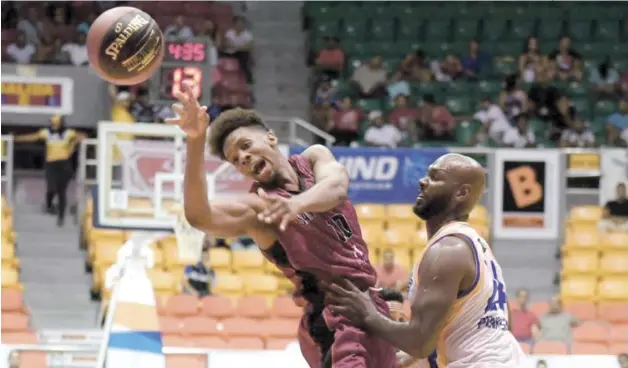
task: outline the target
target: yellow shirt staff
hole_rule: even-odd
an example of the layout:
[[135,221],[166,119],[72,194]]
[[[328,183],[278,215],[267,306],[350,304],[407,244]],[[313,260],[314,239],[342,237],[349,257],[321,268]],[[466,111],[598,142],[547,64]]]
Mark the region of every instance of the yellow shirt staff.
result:
[[14,137],[16,142],[25,142],[46,141],[46,162],[52,162],[70,159],[77,145],[82,139],[86,138],[85,134],[76,131],[76,130],[64,127],[64,118],[57,115],[50,118],[50,128],[41,128],[38,132]]

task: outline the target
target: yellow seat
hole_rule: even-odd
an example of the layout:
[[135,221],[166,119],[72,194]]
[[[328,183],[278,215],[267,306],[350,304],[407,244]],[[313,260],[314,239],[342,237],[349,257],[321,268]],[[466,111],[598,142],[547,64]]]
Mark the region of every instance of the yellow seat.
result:
[[155,292],[161,295],[170,295],[175,294],[179,287],[172,275],[169,272],[158,269],[148,269],[147,272],[148,276],[151,281],[153,288]]
[[355,206],[356,211],[359,221],[366,220],[379,220],[383,221],[386,217],[386,210],[384,205],[374,204],[360,204]]
[[628,252],[624,251],[608,251],[604,252],[600,260],[599,274],[604,275],[616,275],[620,276],[622,275],[628,280]]
[[562,258],[562,270],[561,274],[564,276],[581,275],[593,275],[597,273],[599,261],[597,251],[575,251]]
[[232,274],[222,273],[218,273],[216,279],[216,285],[213,287],[213,291],[217,294],[226,296],[232,298],[236,298],[244,294],[244,282],[242,277],[238,275]]
[[17,270],[13,268],[6,267],[2,267],[1,272],[1,288],[8,288],[21,290],[23,289],[21,284],[19,281],[19,276]]
[[278,293],[279,287],[277,279],[275,276],[268,275],[259,273],[261,274],[251,274],[245,277],[244,278],[244,290],[247,295],[260,295],[271,298],[276,296]]
[[486,225],[487,224],[489,219],[488,214],[487,208],[481,205],[476,205],[473,209],[469,215],[469,223]]
[[628,233],[616,232],[609,233],[603,234],[602,233],[600,241],[604,250],[621,250],[628,251]]
[[361,230],[363,239],[364,239],[368,246],[373,247],[377,247],[382,244],[384,229],[383,231],[383,227],[375,226],[361,226]]
[[413,246],[413,238],[417,231],[418,231],[416,223],[398,223],[400,224],[395,224],[387,229],[383,234],[382,245],[386,247],[395,248],[409,248]]
[[391,204],[386,207],[386,211],[388,226],[392,224],[396,224],[406,222],[412,223],[418,225],[421,223],[421,219],[413,213],[413,205],[403,204]]
[[232,251],[232,265],[233,271],[239,274],[263,273],[264,267],[264,257],[260,251],[256,250],[243,250],[239,251]]
[[603,277],[599,283],[598,288],[598,292],[597,299],[601,301],[628,301],[628,277],[624,276],[611,276],[607,277]]
[[595,299],[597,286],[597,278],[594,276],[570,276],[562,279],[561,286],[561,297],[563,301],[585,300],[588,301]]
[[596,223],[602,218],[603,212],[603,208],[599,206],[588,205],[586,206],[579,206],[572,208],[569,214],[569,220],[571,224],[578,223]]
[[230,250],[225,248],[211,248],[209,252],[210,262],[211,267],[215,270],[226,271],[231,271],[232,258],[232,254]]
[[420,249],[424,248],[427,244],[429,239],[428,238],[427,229],[423,228],[415,232],[413,236],[412,244],[413,244],[412,248],[416,250],[416,249]]
[[584,249],[599,251],[600,247],[600,240],[597,232],[590,228],[575,228],[568,231],[566,236],[565,243],[563,246],[563,250],[567,252],[574,250],[586,250]]

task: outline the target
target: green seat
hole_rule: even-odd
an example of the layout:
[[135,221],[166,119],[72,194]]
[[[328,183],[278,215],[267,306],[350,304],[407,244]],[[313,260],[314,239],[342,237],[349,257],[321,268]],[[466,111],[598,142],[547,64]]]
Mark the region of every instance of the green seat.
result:
[[[538,36],[540,40],[556,42],[564,32],[565,23],[561,20],[553,19],[545,19],[540,21],[538,28]],[[549,52],[549,50],[542,49],[543,52]]]
[[396,14],[396,9],[388,5],[376,5],[374,6],[367,2],[363,4],[363,11],[365,11],[365,15],[368,15],[371,19],[375,20],[376,19],[382,21],[391,21],[395,18]]
[[413,146],[416,148],[426,148],[435,147],[433,148],[440,147],[447,147],[451,146],[455,144],[455,142],[449,141],[433,141],[425,140],[418,143],[417,143]]
[[499,42],[489,46],[492,50],[492,55],[500,57],[509,56],[514,58],[518,58],[522,50],[522,43],[515,41],[508,42]]
[[571,101],[575,109],[577,114],[584,117],[584,118],[589,119],[591,116],[591,111],[590,102],[587,97],[575,97],[571,99]]
[[342,30],[341,38],[343,43],[350,42],[361,41],[365,41],[366,27],[366,22],[359,20],[355,21],[354,19],[350,21],[345,18],[344,23]]
[[501,89],[501,82],[497,80],[480,80],[477,85],[477,89],[478,97],[482,98],[486,96],[492,97],[498,95]]
[[511,31],[510,38],[516,40],[522,40],[534,34],[536,26],[536,20],[526,20],[516,19],[512,21],[512,27]]
[[567,83],[565,90],[569,97],[581,97],[586,96],[588,92],[587,87],[584,83],[574,81]]
[[538,119],[529,119],[528,122],[530,127],[534,133],[535,137],[539,138],[543,136],[548,127],[548,124],[542,120]]
[[403,23],[408,23],[417,22],[417,20],[421,20],[430,19],[430,16],[436,12],[436,11],[434,6],[427,6],[423,5],[419,7],[414,4],[416,3],[404,2],[397,2],[390,5],[394,10],[395,8],[397,18]]
[[419,30],[421,25],[414,22],[403,22],[399,27],[397,37],[398,40],[405,41],[403,40],[412,41],[419,39]]
[[364,59],[360,57],[351,57],[348,59],[347,66],[348,76],[351,77],[356,69],[364,62],[368,62],[368,57]]
[[437,99],[444,94],[444,88],[442,83],[438,82],[424,82],[422,83],[415,83],[411,84],[412,94],[418,96],[420,100],[425,94],[433,94]]
[[468,45],[468,41],[461,41],[463,42],[449,43],[442,43],[438,44],[438,49],[433,52],[435,57],[444,57],[450,54],[453,54],[459,56],[467,51],[469,47]]
[[380,41],[391,42],[394,38],[394,33],[393,35],[394,27],[394,23],[387,21],[383,21],[372,19],[371,34],[370,40],[375,41]]
[[342,19],[343,15],[341,11],[337,7],[333,6],[329,6],[324,4],[320,4],[311,8],[307,11],[309,16],[316,21],[330,21],[332,20],[337,21]]
[[339,28],[339,21],[317,21],[314,28],[316,36],[319,39],[325,36],[330,36],[337,35]]
[[568,23],[568,32],[571,37],[572,38],[577,41],[587,41],[591,39],[591,34],[592,24],[590,20],[577,20],[575,21],[573,20]]
[[367,112],[375,110],[383,110],[383,105],[381,100],[379,99],[361,99],[357,101],[357,106],[361,109]]
[[443,83],[444,89],[443,87],[444,92],[448,95],[455,96],[472,96],[476,89],[476,84],[474,81],[473,83],[463,80],[458,80],[456,81],[452,81],[447,83]]
[[473,39],[477,39],[478,33],[478,22],[475,20],[460,20],[455,23],[454,30],[454,40],[459,41],[468,41]]
[[470,100],[468,97],[464,97],[454,97],[448,98],[445,104],[451,113],[458,116],[463,115],[468,115],[472,113],[472,108]]
[[595,103],[594,110],[594,115],[596,118],[599,117],[607,117],[613,113],[616,112],[618,107],[616,102],[614,101],[604,100],[600,100]]
[[[619,39],[619,35],[620,25],[618,21],[610,20],[608,21],[598,21],[595,35],[597,40],[615,41]],[[624,48],[628,48],[628,45],[625,43],[623,43]]]
[[503,76],[511,74],[516,73],[518,69],[517,61],[513,58],[510,57],[506,58],[499,58],[495,60],[494,65],[494,70],[498,75]]
[[395,44],[391,42],[376,42],[370,44],[370,48],[373,54],[379,55],[383,57],[391,57],[396,55],[398,51]]
[[481,121],[475,120],[470,121],[463,121],[459,123],[456,127],[455,134],[457,142],[461,145],[465,146],[469,146],[472,144],[472,140],[476,135],[480,129],[482,125]]
[[483,23],[483,27],[482,38],[483,41],[495,41],[502,40],[507,30],[507,19],[485,19]]
[[431,41],[431,42],[444,41],[448,40],[449,38],[451,24],[450,20],[440,21],[439,19],[434,21],[429,21],[425,29],[425,39]]
[[367,43],[361,42],[351,42],[343,46],[343,50],[349,55],[353,57],[358,57],[366,59],[370,56],[369,54],[371,51]]

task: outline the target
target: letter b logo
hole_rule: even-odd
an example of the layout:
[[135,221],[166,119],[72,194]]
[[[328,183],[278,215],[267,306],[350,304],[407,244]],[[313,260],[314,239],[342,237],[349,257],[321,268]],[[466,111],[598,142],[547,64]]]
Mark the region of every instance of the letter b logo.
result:
[[520,208],[527,207],[540,201],[543,197],[543,189],[537,180],[536,174],[532,167],[528,165],[527,165],[509,170],[506,174],[507,180],[510,186],[516,206]]

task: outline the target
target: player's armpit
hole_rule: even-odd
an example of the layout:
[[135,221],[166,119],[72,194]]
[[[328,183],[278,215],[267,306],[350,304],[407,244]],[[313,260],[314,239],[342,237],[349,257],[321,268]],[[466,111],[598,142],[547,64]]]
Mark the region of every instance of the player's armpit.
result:
[[196,228],[218,237],[229,237],[247,235],[248,229],[259,227],[260,223],[257,218],[257,213],[264,205],[263,201],[255,194],[246,194],[239,197],[227,200],[213,200],[209,201],[209,207],[210,209],[206,215],[195,219],[192,225]]

